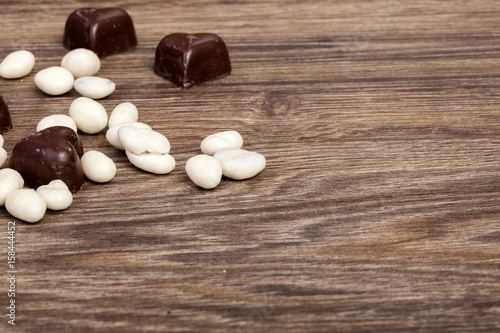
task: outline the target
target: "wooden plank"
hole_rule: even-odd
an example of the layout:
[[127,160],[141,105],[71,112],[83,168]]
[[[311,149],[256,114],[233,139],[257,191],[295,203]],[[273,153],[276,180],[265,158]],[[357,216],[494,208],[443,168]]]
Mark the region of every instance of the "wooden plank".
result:
[[[80,136],[86,150],[99,149],[116,162],[119,173],[111,183],[102,185],[88,181],[66,212],[49,212],[40,223],[31,225],[15,220],[1,207],[0,218],[4,225],[0,240],[4,247],[2,278],[7,276],[7,221],[16,222],[16,332],[163,332],[210,331],[263,332],[366,332],[490,332],[500,330],[500,117],[499,105],[500,5],[491,1],[272,1],[124,1],[85,2],[85,6],[122,6],[132,15],[140,44],[132,51],[103,59],[99,75],[116,81],[117,91],[101,102],[109,112],[120,102],[129,101],[138,106],[141,120],[168,136],[177,165],[171,174],[159,177],[133,168],[123,153],[108,145],[104,133]],[[36,71],[57,64],[66,52],[61,43],[66,15],[83,4],[77,1],[3,1],[0,13],[0,60],[12,50],[29,49],[38,57],[33,73],[22,80],[0,80],[0,93],[8,101],[15,128],[3,138],[8,151],[46,115],[68,112],[69,104],[79,96],[74,90],[60,97],[45,96],[32,84]],[[163,36],[175,31],[217,33],[228,43],[234,72],[225,78],[184,92],[153,73],[154,48]],[[241,131],[246,148],[266,155],[268,167],[252,180],[240,181],[224,180],[215,190],[205,191],[192,184],[183,169],[187,158],[199,153],[199,143],[207,135],[226,128]],[[8,280],[1,278],[0,301],[6,315]],[[1,331],[12,331],[5,315],[0,322]]]

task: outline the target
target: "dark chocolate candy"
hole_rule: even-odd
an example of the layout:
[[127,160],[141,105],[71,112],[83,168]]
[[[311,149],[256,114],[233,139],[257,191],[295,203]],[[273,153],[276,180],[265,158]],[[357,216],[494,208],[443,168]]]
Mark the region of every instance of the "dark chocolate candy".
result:
[[157,46],[155,59],[154,70],[156,74],[184,88],[189,88],[195,85],[221,78],[230,74],[231,70],[230,60],[227,48],[224,42],[218,35],[210,33],[198,33],[194,34],[178,33],[173,33],[164,37]]
[[24,179],[26,186],[37,188],[42,185],[47,185],[51,180],[59,179],[65,182],[71,192],[74,193],[81,189],[84,183],[84,176],[82,166],[80,160],[80,153],[83,153],[78,135],[70,128],[62,126],[54,126],[34,133],[20,140],[14,147],[10,155],[9,162],[9,167],[18,171]]
[[12,129],[13,126],[10,114],[9,109],[2,96],[1,94],[0,96],[0,134],[2,135],[8,132]]
[[66,22],[63,42],[65,47],[70,50],[78,48],[84,48],[92,50],[100,57],[111,55],[129,50],[137,45],[137,40],[132,19],[126,11],[120,8],[103,8],[99,9],[91,8],[82,8],[76,10],[69,15]]

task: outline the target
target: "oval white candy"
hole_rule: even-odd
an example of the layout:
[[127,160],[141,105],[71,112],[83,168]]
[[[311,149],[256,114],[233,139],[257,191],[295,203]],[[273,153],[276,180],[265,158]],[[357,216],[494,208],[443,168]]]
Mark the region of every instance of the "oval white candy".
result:
[[5,201],[8,195],[14,191],[22,188],[24,184],[24,181],[21,175],[16,170],[8,168],[0,169],[0,206],[5,205]]
[[3,147],[4,143],[4,140],[2,135],[0,133],[0,147]]
[[68,69],[72,73],[75,78],[86,76],[92,76],[96,75],[100,68],[101,64],[100,60],[96,53],[88,49],[82,48],[78,48],[68,52],[63,58],[61,62],[61,67]]
[[41,90],[47,94],[56,96],[61,95],[69,91],[73,88],[74,78],[72,74],[66,69],[62,67],[56,66],[46,68],[39,71],[35,76],[34,80],[37,87]]
[[58,179],[52,181],[47,185],[40,186],[36,191],[44,200],[48,209],[53,210],[63,210],[68,208],[71,204],[73,200],[73,196],[68,187],[62,180]]
[[220,182],[222,178],[222,167],[219,161],[213,157],[208,155],[197,155],[190,158],[186,163],[185,168],[187,173],[189,177],[196,185],[206,189],[212,189],[216,187]]
[[214,156],[222,165],[223,175],[229,178],[237,180],[247,179],[253,177],[262,171],[266,165],[266,160],[264,156],[258,153],[248,151],[241,149],[223,149],[215,153]]
[[133,104],[128,102],[124,102],[117,105],[113,110],[109,118],[108,125],[110,128],[116,125],[127,122],[138,122],[138,112],[137,107]]
[[115,177],[116,173],[116,166],[114,162],[107,156],[103,153],[98,151],[92,150],[94,151],[87,151],[81,158],[81,162],[83,171],[86,177],[95,182],[101,183],[105,183],[111,181]]
[[150,126],[144,123],[136,122],[129,122],[125,123],[121,123],[113,126],[108,129],[106,133],[106,138],[109,143],[116,148],[121,150],[125,150],[118,137],[118,130],[123,126],[135,126],[135,127],[147,129],[152,130]]
[[43,198],[33,189],[18,189],[9,194],[5,202],[5,206],[8,212],[13,216],[21,220],[32,223],[40,221],[45,214],[47,207]]
[[98,102],[86,97],[79,97],[72,102],[69,109],[69,115],[75,122],[78,128],[83,132],[90,134],[94,134],[99,132],[104,129],[107,125],[108,118],[107,113],[104,107]]
[[74,89],[78,92],[83,96],[94,99],[100,99],[108,96],[113,93],[116,87],[115,83],[109,79],[95,76],[85,76],[79,78],[74,81]]
[[175,159],[171,155],[167,154],[155,154],[149,153],[135,154],[129,151],[126,151],[126,154],[130,162],[136,167],[149,172],[157,174],[166,174],[170,172],[174,169],[175,165]]
[[57,115],[52,115],[45,117],[41,119],[37,126],[36,131],[40,131],[47,128],[57,126],[63,126],[68,127],[72,129],[76,132],[77,132],[77,127],[75,121],[70,116],[59,114],[55,114]]
[[243,139],[241,135],[236,131],[224,131],[222,132],[216,133],[208,136],[202,141],[200,146],[201,150],[204,154],[213,155],[219,150],[229,148],[233,148],[237,149],[242,147],[243,143]]
[[6,162],[8,154],[7,154],[6,150],[2,147],[0,147],[0,167]]
[[165,136],[158,132],[151,130],[134,126],[123,126],[118,129],[118,137],[121,143],[126,150],[135,154],[147,153],[160,154],[168,154],[170,150],[170,144],[168,140]]
[[30,52],[26,50],[19,50],[8,54],[0,64],[0,76],[7,79],[14,79],[23,77],[28,75],[32,70],[35,64],[35,56]]

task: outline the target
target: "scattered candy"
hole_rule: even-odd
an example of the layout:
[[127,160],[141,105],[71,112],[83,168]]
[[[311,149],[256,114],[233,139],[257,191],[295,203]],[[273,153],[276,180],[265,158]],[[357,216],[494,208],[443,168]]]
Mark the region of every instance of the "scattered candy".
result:
[[[21,220],[33,223],[41,220],[47,210],[65,210],[73,203],[73,194],[83,187],[85,177],[97,183],[109,182],[115,177],[117,169],[115,163],[103,153],[94,150],[84,153],[77,131],[92,134],[98,133],[108,126],[106,137],[109,143],[118,149],[124,150],[127,157],[134,166],[151,173],[162,174],[170,173],[175,167],[176,161],[170,154],[170,143],[166,137],[146,124],[138,122],[138,108],[130,102],[119,103],[113,110],[109,118],[103,105],[94,100],[104,98],[115,92],[116,84],[108,79],[96,76],[101,66],[101,57],[126,51],[136,46],[137,41],[132,20],[125,10],[118,8],[81,8],[70,14],[66,22],[63,44],[70,50],[62,59],[60,65],[42,69],[34,77],[35,85],[46,94],[56,96],[64,94],[73,88],[83,96],[74,100],[69,107],[69,116],[57,114],[45,117],[38,123],[36,132],[20,140],[13,149],[8,164],[8,168],[0,169],[0,205],[5,205],[9,213]],[[226,45],[219,36],[209,33],[186,34],[174,33],[164,37],[157,46],[154,68],[156,74],[184,88],[219,79],[231,73],[231,65]],[[208,136],[200,143],[202,154],[192,157],[186,163],[185,168],[189,178],[198,186],[207,189],[212,189],[218,186],[224,176],[234,179],[245,179],[253,177],[264,169],[266,161],[263,155],[241,149],[244,138],[236,131],[223,131]],[[21,50],[9,54],[0,64],[0,76],[9,79],[20,78],[29,74],[34,68],[35,58],[30,51]],[[0,134],[7,133],[13,127],[7,105],[0,94]],[[0,135],[0,167],[7,159],[7,153],[3,147],[3,137]],[[32,189],[23,188],[25,184]]]
[[15,170],[9,168],[0,169],[0,206],[5,206],[5,201],[8,195],[14,191],[23,188],[24,181],[21,175]]
[[69,109],[69,115],[75,122],[78,128],[83,132],[89,134],[94,134],[99,132],[107,126],[108,118],[106,110],[99,102],[87,97],[79,97],[72,102]]
[[113,126],[108,129],[106,133],[106,138],[109,143],[116,148],[120,150],[125,150],[125,149],[119,139],[118,134],[118,130],[123,126],[131,126],[152,130],[152,128],[148,125],[144,123],[138,122],[126,122],[124,123],[120,123]]
[[4,140],[2,135],[0,133],[0,167],[6,162],[7,158],[7,153],[5,149],[3,148]]
[[231,179],[240,180],[251,178],[261,172],[266,167],[266,160],[264,156],[258,153],[248,151],[241,149],[234,149],[230,148],[221,150],[215,153],[213,157],[217,159],[221,163],[223,175]]
[[74,81],[74,89],[78,92],[83,96],[94,99],[101,99],[106,97],[113,93],[116,87],[115,83],[109,79],[95,76],[84,76],[79,78]]
[[0,64],[0,76],[7,79],[14,79],[21,78],[28,75],[32,70],[35,64],[35,57],[30,51],[24,50],[19,50],[8,54]]
[[171,172],[175,167],[176,163],[174,158],[169,154],[162,154],[148,153],[146,152],[138,154],[133,153],[129,151],[126,151],[126,154],[129,160],[133,165],[142,170],[157,174],[166,174]]
[[36,131],[40,131],[46,128],[56,126],[65,126],[77,132],[77,127],[75,121],[69,116],[60,114],[56,114],[56,115],[47,116],[41,120],[40,121],[37,126]]
[[70,71],[62,67],[58,66],[54,66],[40,70],[36,75],[34,80],[37,87],[41,90],[47,94],[56,96],[64,94],[72,89],[74,82],[74,78]]
[[123,52],[129,50],[137,45],[137,40],[133,23],[131,18],[127,12],[120,8],[82,8],[74,11],[68,17],[65,26],[63,41],[64,46],[70,50],[81,48],[90,49],[100,57],[106,56]]
[[126,150],[135,154],[141,154],[145,153],[156,154],[168,154],[170,150],[170,144],[167,138],[159,132],[150,129],[135,127],[137,126],[122,126],[118,131],[118,137],[121,143]]
[[43,185],[39,187],[36,191],[44,200],[48,209],[58,211],[67,209],[71,204],[73,200],[73,196],[66,184],[61,180],[57,179],[52,181],[47,185]]
[[168,154],[170,150],[170,144],[167,138],[160,133],[150,129],[126,125],[120,127],[117,132],[119,141],[126,151],[126,154],[130,162],[137,167],[146,171],[158,174],[165,174],[171,172],[175,166],[175,160],[172,156]]
[[208,155],[201,154],[191,157],[186,163],[185,168],[188,176],[196,185],[206,189],[212,189],[216,187],[220,182],[222,177],[222,167],[219,161],[213,157]]
[[166,79],[179,86],[185,88],[189,88],[195,85],[221,78],[230,74],[231,70],[231,66],[228,51],[224,42],[218,35],[210,33],[198,33],[194,34],[178,33],[174,33],[166,36],[160,41],[157,47],[155,57],[154,70],[157,75]]
[[225,131],[217,133],[207,136],[200,144],[201,150],[204,154],[213,155],[219,150],[227,148],[241,148],[243,144],[243,139],[240,134],[236,131]]
[[47,128],[41,131],[33,133],[17,142],[10,155],[9,162],[9,167],[19,172],[28,187],[35,188],[49,183],[55,179],[60,179],[65,182],[72,193],[74,193],[81,189],[84,183],[84,177],[80,159],[80,153],[83,153],[78,135],[70,128],[62,126],[56,126]]
[[82,48],[78,48],[68,52],[61,60],[61,66],[69,70],[73,75],[76,78],[87,76],[93,76],[97,74],[100,68],[101,64],[100,58],[97,55],[97,54],[88,49]]
[[45,214],[47,207],[44,199],[33,189],[18,189],[9,194],[5,202],[6,209],[11,215],[26,222],[34,223],[40,221]]
[[138,112],[137,107],[133,104],[128,102],[124,102],[117,105],[113,110],[110,115],[108,123],[108,127],[110,128],[116,125],[127,122],[138,122]]
[[6,162],[8,154],[7,154],[6,150],[2,147],[0,147],[0,167]]
[[100,183],[104,183],[108,182],[112,180],[116,174],[116,166],[114,162],[107,156],[101,152],[93,150],[94,151],[89,151],[84,154],[81,159],[84,175],[89,179],[95,182]]

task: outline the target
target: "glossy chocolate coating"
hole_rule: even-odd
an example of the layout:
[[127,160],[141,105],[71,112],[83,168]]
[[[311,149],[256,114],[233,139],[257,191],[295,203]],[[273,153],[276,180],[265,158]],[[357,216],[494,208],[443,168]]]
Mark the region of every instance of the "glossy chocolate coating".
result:
[[74,144],[83,152],[80,141],[77,134],[71,128],[60,126],[54,126],[34,133],[20,140],[14,147],[10,155],[9,163],[9,167],[18,171],[24,179],[26,186],[37,188],[42,185],[47,185],[51,180],[59,179],[65,182],[71,192],[74,193],[81,189],[84,183],[84,176],[79,153]]
[[2,135],[8,132],[12,129],[13,126],[10,114],[8,107],[3,98],[1,94],[0,96],[0,134]]
[[230,74],[231,70],[230,60],[227,48],[224,42],[218,35],[210,33],[199,33],[195,34],[177,33],[173,33],[164,37],[157,46],[155,59],[154,70],[156,74],[184,88],[189,88],[195,85],[221,78]]
[[91,8],[82,8],[76,10],[69,15],[66,22],[63,42],[65,47],[70,50],[78,48],[85,48],[91,50],[101,57],[119,53],[129,50],[137,45],[137,40],[133,23],[131,18],[127,12],[120,8],[103,8],[99,9]]

